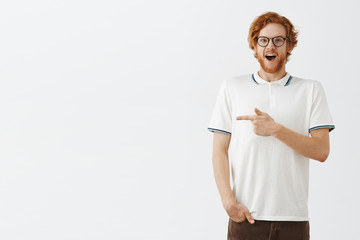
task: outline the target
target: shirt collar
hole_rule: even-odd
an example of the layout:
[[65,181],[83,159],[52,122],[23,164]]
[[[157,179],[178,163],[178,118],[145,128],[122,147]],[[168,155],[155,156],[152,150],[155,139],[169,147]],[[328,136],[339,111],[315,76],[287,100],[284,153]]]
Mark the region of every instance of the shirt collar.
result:
[[[282,86],[286,86],[290,84],[292,77],[289,73],[285,73],[287,74],[282,78],[281,79],[276,81],[272,81],[272,83],[281,85]],[[253,81],[257,84],[269,84],[271,83],[263,79],[259,76],[258,72],[255,72],[252,76]]]

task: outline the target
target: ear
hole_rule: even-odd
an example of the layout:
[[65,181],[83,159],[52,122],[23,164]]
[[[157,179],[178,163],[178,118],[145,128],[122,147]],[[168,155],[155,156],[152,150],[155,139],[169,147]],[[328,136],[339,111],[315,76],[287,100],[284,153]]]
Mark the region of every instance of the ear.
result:
[[253,50],[254,52],[254,57],[257,59],[258,58],[257,53],[257,46],[256,44]]
[[286,44],[286,48],[288,53],[291,53],[293,49],[290,47],[290,43],[289,45],[287,41]]

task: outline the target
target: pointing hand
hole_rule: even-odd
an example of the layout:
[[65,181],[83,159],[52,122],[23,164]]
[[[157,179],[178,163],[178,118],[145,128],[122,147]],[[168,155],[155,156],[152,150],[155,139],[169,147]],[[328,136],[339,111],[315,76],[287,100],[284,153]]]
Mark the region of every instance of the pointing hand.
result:
[[273,120],[270,115],[266,113],[259,110],[260,109],[255,108],[255,111],[256,115],[245,115],[236,117],[236,120],[250,120],[253,124],[254,133],[261,136],[272,136],[276,131],[278,127],[277,123]]

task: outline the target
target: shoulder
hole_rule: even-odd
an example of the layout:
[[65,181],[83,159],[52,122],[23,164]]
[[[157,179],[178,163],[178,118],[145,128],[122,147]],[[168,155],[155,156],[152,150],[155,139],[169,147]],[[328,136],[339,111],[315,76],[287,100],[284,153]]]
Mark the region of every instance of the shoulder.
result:
[[312,88],[321,88],[322,86],[321,82],[318,81],[318,80],[303,78],[295,76],[290,76],[292,77],[291,82],[291,84],[296,85],[301,85],[305,87]]

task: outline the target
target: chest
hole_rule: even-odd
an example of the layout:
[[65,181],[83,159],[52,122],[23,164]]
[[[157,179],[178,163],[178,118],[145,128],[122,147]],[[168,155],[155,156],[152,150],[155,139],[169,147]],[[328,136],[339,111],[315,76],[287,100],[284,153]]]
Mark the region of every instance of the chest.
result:
[[268,113],[275,121],[296,131],[306,133],[310,116],[312,97],[310,92],[302,88],[295,88],[291,86],[282,86],[274,84],[265,84],[263,85],[259,85],[253,88],[245,90],[243,89],[234,89],[231,95],[232,97],[232,117],[236,121],[236,126],[250,126],[249,123],[242,123],[236,119],[237,116],[246,115],[255,115],[254,111],[255,107],[264,112]]

